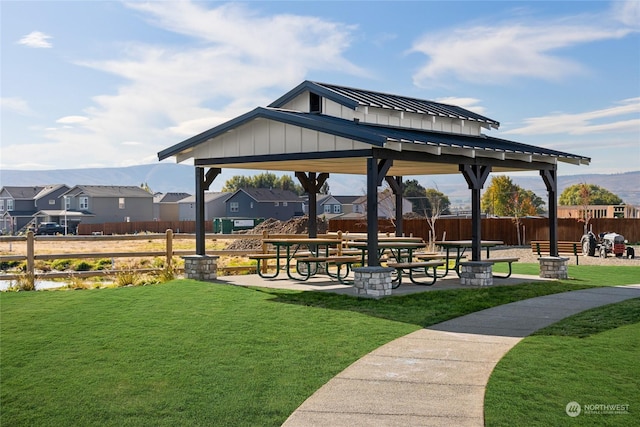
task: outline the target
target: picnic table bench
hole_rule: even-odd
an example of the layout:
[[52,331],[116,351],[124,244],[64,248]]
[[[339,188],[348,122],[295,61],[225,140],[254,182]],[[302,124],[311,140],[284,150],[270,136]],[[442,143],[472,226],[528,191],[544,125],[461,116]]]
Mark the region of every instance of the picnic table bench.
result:
[[[580,242],[564,241],[557,242],[558,248],[558,254],[565,254],[572,255],[576,257],[576,265],[580,264],[579,263],[579,256],[582,252],[582,247]],[[531,241],[532,252],[537,254],[539,257],[542,256],[542,253],[550,253],[550,241]]]
[[[302,264],[306,267],[305,272],[307,280],[316,271],[319,264],[325,264],[325,271],[328,276],[338,279],[340,283],[346,284],[347,282],[346,278],[350,273],[352,264],[356,264],[361,263],[361,256],[330,255],[328,256],[313,256],[301,257],[297,259],[297,264]],[[335,275],[329,272],[328,266],[331,264],[337,266],[337,271]],[[346,267],[345,273],[341,274],[342,266]],[[312,264],[315,264],[315,268],[312,268]],[[299,272],[303,269],[298,268]]]
[[[418,285],[430,286],[434,284],[439,276],[436,273],[437,267],[445,265],[445,261],[439,260],[433,260],[429,261],[419,261],[411,262],[413,261],[401,262],[391,262],[387,263],[387,267],[394,268],[397,272],[397,278],[392,284],[392,288],[395,289],[401,285],[403,271],[408,269],[408,275],[411,282]],[[431,281],[419,281],[414,278],[413,274],[415,269],[423,269],[427,277],[431,277]],[[429,273],[429,268],[432,268],[432,274]]]
[[520,261],[519,260],[519,258],[515,257],[505,257],[501,258],[491,258],[483,259],[482,262],[499,263],[508,263],[508,273],[505,275],[499,275],[493,274],[494,279],[495,278],[508,278],[511,276],[512,272],[512,263]]

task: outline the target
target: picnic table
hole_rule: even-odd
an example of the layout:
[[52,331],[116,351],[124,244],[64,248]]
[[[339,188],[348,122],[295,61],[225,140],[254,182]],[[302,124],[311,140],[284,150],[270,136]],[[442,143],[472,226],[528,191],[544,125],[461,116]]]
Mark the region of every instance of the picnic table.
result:
[[[379,258],[385,251],[389,251],[396,260],[396,261],[401,262],[412,259],[414,251],[426,247],[426,244],[421,239],[411,238],[411,240],[406,240],[410,238],[383,238],[383,240],[379,240],[378,244]],[[360,249],[362,254],[362,262],[365,263],[368,244],[366,241],[357,240],[352,242],[347,243],[348,247]]]
[[[446,253],[446,270],[445,275],[449,270],[449,262],[451,258],[451,251],[455,248],[456,253],[454,269],[458,276],[460,276],[460,272],[459,268],[460,262],[464,255],[465,250],[472,247],[473,243],[472,240],[459,240],[455,241],[437,241],[435,244],[445,249]],[[504,244],[502,241],[484,240],[480,242],[481,248],[486,248],[486,261],[492,261],[490,258],[490,249]],[[511,262],[515,262],[511,259],[509,259],[509,277],[511,273]],[[503,259],[493,259],[497,262]]]
[[[278,276],[280,271],[280,259],[285,260],[285,264],[287,276],[293,280],[307,280],[317,271],[310,268],[303,272],[299,271],[298,262],[296,262],[296,269],[298,276],[294,276],[292,272],[293,268],[291,260],[295,258],[302,248],[309,252],[304,254],[305,258],[313,257],[318,260],[322,257],[329,258],[329,249],[332,247],[339,247],[342,243],[342,239],[326,238],[316,238],[302,237],[300,238],[286,238],[282,239],[272,238],[263,239],[263,243],[273,245],[276,251],[275,254],[266,254],[263,258],[260,253],[250,258],[257,259],[258,267],[257,265],[258,274],[264,278],[274,278]],[[260,259],[276,259],[276,271],[274,275],[269,275],[260,271]],[[311,267],[308,261],[306,266]]]

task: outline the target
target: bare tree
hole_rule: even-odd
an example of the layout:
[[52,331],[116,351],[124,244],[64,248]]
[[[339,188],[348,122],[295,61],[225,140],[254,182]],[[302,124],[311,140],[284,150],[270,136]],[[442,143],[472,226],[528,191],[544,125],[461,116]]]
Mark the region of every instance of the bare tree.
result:
[[428,251],[435,251],[436,229],[436,223],[443,213],[447,212],[450,204],[448,197],[439,191],[437,187],[435,188],[430,188],[425,190],[426,199],[430,208],[424,212],[430,229],[429,234]]

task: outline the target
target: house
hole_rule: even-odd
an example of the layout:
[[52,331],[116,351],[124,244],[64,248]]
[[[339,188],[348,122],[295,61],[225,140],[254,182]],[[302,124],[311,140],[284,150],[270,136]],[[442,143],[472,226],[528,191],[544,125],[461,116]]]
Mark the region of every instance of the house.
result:
[[[205,192],[204,201],[204,216],[205,220],[210,221],[216,218],[223,217],[226,215],[226,207],[225,203],[227,199],[232,193],[224,192]],[[178,201],[179,213],[179,220],[183,221],[188,220],[194,221],[196,217],[196,209],[195,196],[190,196]]]
[[170,192],[168,193],[158,193],[154,194],[153,203],[153,219],[160,221],[178,221],[180,217],[179,214],[179,207],[178,203],[179,201],[191,196],[190,194],[181,192]]
[[226,211],[225,216],[231,218],[272,218],[280,220],[287,220],[295,216],[299,216],[303,215],[303,200],[301,197],[289,190],[250,188],[238,189],[226,201]]
[[588,218],[640,218],[640,208],[630,205],[621,204],[619,205],[599,205],[577,206],[569,206],[565,205],[557,207],[558,214],[558,218],[585,218],[585,208]]
[[[328,219],[333,218],[353,212],[353,201],[359,198],[361,196],[338,196],[317,194],[316,199],[316,209],[317,215]],[[308,196],[304,202],[303,209],[305,214],[308,214],[309,210],[308,203]]]
[[81,222],[92,224],[115,222],[153,221],[153,201],[153,195],[139,186],[113,186],[91,185],[76,185],[61,196],[66,199],[67,215],[73,216],[80,213]]
[[66,185],[57,184],[55,185],[29,186],[9,186],[0,188],[0,229],[3,234],[13,234],[21,232],[31,225],[35,227],[39,222],[48,221],[60,222],[61,213],[64,209],[63,202],[60,196],[70,188]]
[[[392,219],[396,217],[395,195],[389,190],[378,192],[378,218]],[[356,215],[365,216],[366,214],[367,196],[361,196],[353,202],[353,213],[350,217],[356,217]],[[409,200],[403,197],[402,200],[402,209],[403,215],[413,211],[413,205]]]

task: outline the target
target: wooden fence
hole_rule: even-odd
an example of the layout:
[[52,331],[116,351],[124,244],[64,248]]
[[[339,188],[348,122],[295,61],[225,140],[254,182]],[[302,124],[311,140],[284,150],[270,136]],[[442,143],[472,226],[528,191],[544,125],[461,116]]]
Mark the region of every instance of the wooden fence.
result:
[[[182,239],[195,240],[195,234],[175,234],[170,229],[161,234],[114,235],[66,236],[34,236],[33,232],[29,232],[26,236],[0,236],[0,243],[11,245],[13,243],[26,244],[26,254],[0,255],[0,264],[16,261],[26,261],[26,271],[22,274],[31,275],[37,279],[46,279],[76,277],[108,276],[126,272],[132,269],[113,269],[89,271],[41,272],[35,272],[35,260],[43,261],[61,259],[139,258],[147,258],[160,257],[165,258],[165,266],[172,266],[173,256],[194,255],[196,250],[173,250],[173,243],[175,239]],[[165,240],[164,249],[159,251],[97,252],[37,254],[37,242],[55,241],[60,243],[60,247],[64,247],[64,242],[77,241],[86,242],[88,248],[90,243],[102,241],[126,241],[129,240]],[[206,237],[214,240],[225,239],[262,239],[264,234],[248,234],[226,235],[215,234]],[[216,255],[241,256],[256,252],[256,250],[207,250],[208,255]],[[235,267],[224,267],[219,270],[226,272],[255,272],[255,266],[239,266]],[[14,280],[18,278],[18,274],[0,274],[0,280]],[[163,268],[136,268],[135,272],[157,272]]]
[[[518,245],[516,224],[509,218],[487,218],[482,220],[481,231],[483,240],[499,240],[508,245]],[[640,219],[591,219],[590,226],[595,233],[610,231],[619,233],[632,243],[640,242]],[[445,234],[447,240],[471,240],[472,230],[471,218],[443,218],[436,221],[436,240],[441,240]],[[522,244],[527,245],[533,240],[549,240],[548,218],[523,218],[521,222],[521,228]],[[572,219],[558,219],[558,241],[579,241],[583,234],[584,224]],[[367,227],[366,221],[358,219],[338,219],[329,220],[329,231],[358,232],[367,232]],[[425,219],[403,219],[403,234],[420,237],[427,241],[429,237],[430,227]],[[395,227],[391,221],[380,219],[379,224],[379,232],[395,233]]]
[[[123,235],[139,233],[163,233],[167,230],[182,234],[195,233],[195,221],[145,221],[96,224],[80,224],[77,231],[79,235],[103,234],[108,235]],[[590,220],[590,226],[595,233],[614,231],[624,236],[630,242],[640,242],[640,219],[628,219],[602,218]],[[511,218],[487,218],[482,220],[482,239],[503,241],[508,245],[518,245],[517,228]],[[443,218],[436,221],[436,240],[440,240],[446,232],[446,240],[471,239],[471,218]],[[522,243],[526,245],[533,240],[549,240],[548,218],[523,218],[521,222]],[[573,219],[558,219],[558,241],[579,241],[583,233],[583,224]],[[336,219],[329,220],[329,231],[366,232],[366,221],[362,219]],[[404,219],[403,230],[406,235],[410,234],[428,240],[430,229],[425,219]],[[395,227],[390,220],[379,220],[379,232],[395,233]],[[205,221],[205,233],[213,233],[213,221]]]
[[[80,236],[76,235],[62,236],[34,236],[33,232],[29,232],[26,236],[0,236],[0,243],[4,244],[21,243],[26,243],[26,253],[13,255],[0,255],[0,264],[16,261],[21,262],[26,260],[26,269],[24,273],[38,279],[103,276],[112,276],[126,271],[145,272],[158,272],[164,268],[136,268],[83,271],[47,272],[36,272],[35,261],[40,260],[44,261],[62,259],[141,258],[161,257],[165,259],[165,266],[171,266],[174,256],[194,255],[196,250],[175,250],[172,245],[176,239],[191,240],[195,242],[195,234],[175,234],[169,229],[163,233],[147,234],[113,235],[98,235]],[[105,241],[130,241],[133,240],[164,240],[165,244],[162,251],[96,252],[37,254],[37,242],[58,242],[62,248],[65,242],[79,241],[86,242],[88,248],[90,243]],[[301,237],[295,234],[278,234],[265,232],[258,234],[207,234],[205,239],[214,240],[261,240],[267,237],[277,239]],[[269,248],[262,243],[261,249],[233,250],[207,250],[207,255],[230,256],[244,256],[252,253],[265,252]],[[256,273],[256,265],[243,265],[241,266],[219,266],[218,270],[221,275],[240,272],[249,273]],[[16,280],[21,274],[6,274],[0,271],[0,280]],[[317,237],[330,237],[327,235],[320,235]]]

